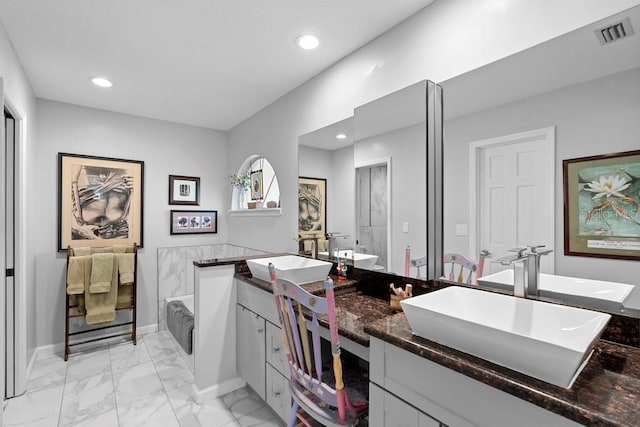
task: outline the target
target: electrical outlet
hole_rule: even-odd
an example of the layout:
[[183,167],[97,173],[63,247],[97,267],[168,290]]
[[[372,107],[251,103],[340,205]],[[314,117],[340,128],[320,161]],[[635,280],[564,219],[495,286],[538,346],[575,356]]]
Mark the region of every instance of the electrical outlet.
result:
[[456,235],[459,236],[467,236],[468,234],[468,225],[466,224],[456,224]]
[[403,233],[408,233],[409,231],[409,223],[407,222],[403,222],[402,225],[402,229]]

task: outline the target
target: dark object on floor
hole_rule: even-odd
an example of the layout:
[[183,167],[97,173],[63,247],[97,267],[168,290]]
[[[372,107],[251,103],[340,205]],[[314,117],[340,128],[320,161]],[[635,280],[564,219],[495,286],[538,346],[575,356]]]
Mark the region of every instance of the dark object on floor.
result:
[[182,301],[172,301],[167,304],[166,311],[166,321],[168,329],[187,354],[192,354],[192,337],[194,325],[194,315],[187,308]]

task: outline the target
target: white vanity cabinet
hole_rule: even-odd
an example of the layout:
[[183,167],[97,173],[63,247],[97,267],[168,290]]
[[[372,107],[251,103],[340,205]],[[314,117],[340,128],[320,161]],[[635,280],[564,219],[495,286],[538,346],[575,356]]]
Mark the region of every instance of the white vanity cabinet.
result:
[[384,390],[373,383],[370,383],[369,396],[370,403],[369,412],[369,426],[374,427],[441,427],[441,423],[425,414],[392,394]]
[[[418,425],[438,426],[437,422],[450,426],[471,427],[482,427],[507,426],[530,427],[549,426],[560,427],[579,426],[575,422],[521,399],[485,384],[377,338],[371,337],[370,346],[370,422],[372,426],[391,425],[401,426],[414,419],[414,411],[418,411]],[[429,421],[433,424],[423,424]]]
[[262,399],[284,420],[288,420],[292,404],[288,382],[289,370],[286,364],[286,356],[280,328],[277,324],[277,313],[275,307],[275,302],[272,294],[241,281],[237,280],[237,347],[238,369],[241,375]]
[[266,349],[265,342],[265,321],[262,317],[243,306],[238,304],[236,308],[236,322],[237,328],[236,332],[237,356],[238,370],[241,375],[246,381],[263,400],[265,397],[265,353]]

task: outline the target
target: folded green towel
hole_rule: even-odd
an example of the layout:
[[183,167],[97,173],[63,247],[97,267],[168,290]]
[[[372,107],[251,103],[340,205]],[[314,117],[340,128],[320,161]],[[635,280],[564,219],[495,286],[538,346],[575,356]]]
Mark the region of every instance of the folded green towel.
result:
[[87,256],[91,255],[92,251],[92,248],[88,247],[75,247],[77,248],[72,248],[72,252],[74,256]]
[[[113,260],[114,265],[110,274],[110,281],[111,285],[109,291],[104,293],[91,293],[88,288],[85,291],[84,303],[86,310],[86,315],[85,317],[86,323],[90,325],[115,321],[115,310],[117,301],[118,287],[117,283],[118,281],[117,258]],[[91,261],[85,265],[85,277],[92,277],[92,266],[95,264]]]
[[119,254],[120,253],[125,253],[131,249],[131,246],[118,245],[114,245],[113,248],[113,253]]
[[92,263],[91,276],[89,288],[89,293],[105,293],[110,292],[112,276],[114,268],[114,255],[111,253],[99,253],[95,254],[92,254]]
[[67,268],[67,294],[71,295],[78,294],[83,294],[85,290],[85,260],[90,256],[70,256]]
[[133,284],[134,278],[134,267],[135,255],[132,253],[118,253],[116,255],[118,259],[118,264],[120,283],[123,285],[129,285]]

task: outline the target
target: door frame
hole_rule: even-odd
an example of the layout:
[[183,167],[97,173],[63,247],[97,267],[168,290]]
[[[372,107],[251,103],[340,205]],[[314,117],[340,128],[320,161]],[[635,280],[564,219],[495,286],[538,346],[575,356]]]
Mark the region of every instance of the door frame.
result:
[[[15,290],[15,358],[14,371],[15,395],[22,395],[26,390],[27,368],[27,306],[26,283],[26,244],[27,236],[25,219],[27,215],[26,202],[26,161],[27,119],[25,114],[19,109],[6,97],[6,93],[2,92],[3,108],[7,109],[14,119],[15,160],[14,175],[14,238],[15,244],[14,264],[15,274],[14,278]],[[3,166],[2,186],[0,190],[1,198],[2,222],[5,221],[4,209],[5,211],[4,170]],[[6,267],[4,246],[1,251],[2,260],[1,265],[3,271]],[[4,119],[1,129],[4,135]],[[3,359],[3,371],[7,361]],[[3,372],[3,387],[6,380]],[[3,152],[2,159],[3,165],[5,161]]]
[[[548,181],[546,191],[548,195],[547,203],[540,208],[540,214],[552,219],[551,225],[541,238],[556,251],[555,243],[555,126],[551,126],[513,134],[471,142],[469,148],[469,254],[480,254],[478,234],[480,221],[480,207],[478,201],[479,185],[481,172],[479,166],[481,150],[491,147],[531,141],[539,141],[544,151],[545,165],[544,170],[540,172],[553,178]],[[547,258],[547,265],[551,274],[555,273],[555,255]]]
[[[391,175],[391,157],[383,157],[354,163],[354,183],[356,190],[358,189],[357,176],[357,169],[375,166],[385,165],[387,169],[387,177],[386,181],[387,189],[387,216],[386,220],[387,236],[387,252],[385,269],[388,272],[391,266],[392,245],[391,236],[391,202],[392,198]],[[359,225],[358,210],[358,198],[356,193],[353,201],[355,202],[354,210],[356,221],[354,233],[355,240],[358,240]]]

